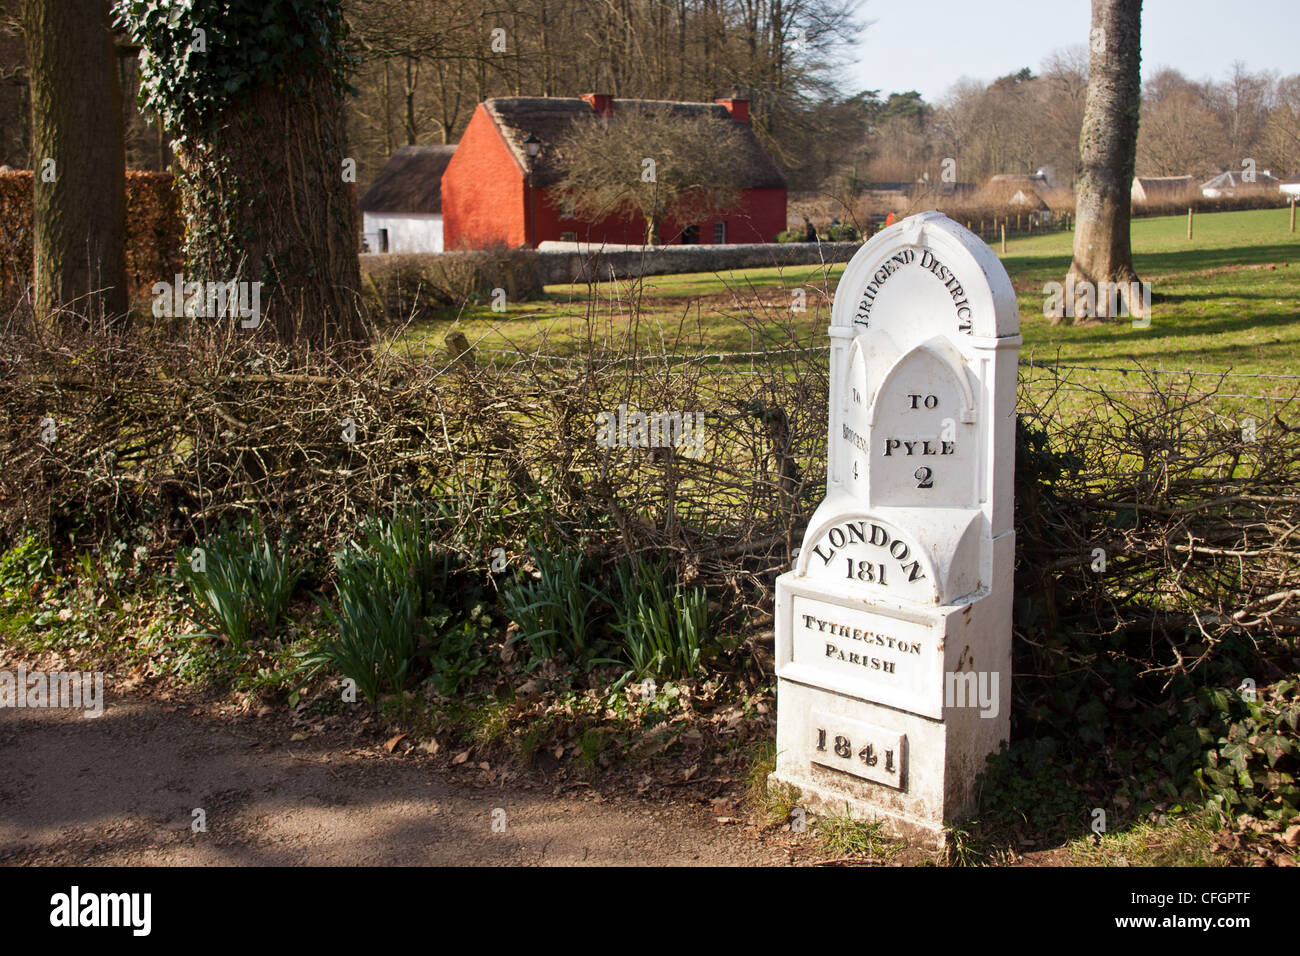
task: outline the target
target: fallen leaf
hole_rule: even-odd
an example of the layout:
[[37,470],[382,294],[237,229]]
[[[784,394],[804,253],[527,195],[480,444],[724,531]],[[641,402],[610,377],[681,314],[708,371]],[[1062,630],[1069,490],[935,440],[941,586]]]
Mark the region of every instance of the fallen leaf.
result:
[[1300,825],[1292,825],[1285,830],[1281,837],[1282,841],[1288,845],[1294,847],[1300,844]]
[[435,739],[431,739],[419,745],[419,749],[430,755],[434,755],[439,751],[440,747],[438,743]]
[[398,743],[408,735],[405,733],[400,733],[387,740],[383,747],[389,754],[393,753]]
[[305,733],[299,732],[292,735],[290,739],[291,742],[298,742],[303,741],[309,739],[309,735]]
[[461,765],[468,761],[470,754],[470,750],[467,750],[453,757],[452,764],[455,765]]
[[490,769],[490,764],[485,761],[478,764],[479,769],[486,771]]
[[557,745],[552,752],[554,757],[558,760],[562,758],[564,753],[564,747],[561,745]]
[[698,764],[695,764],[686,770],[683,776],[683,781],[689,781],[695,774],[698,770]]
[[670,733],[665,730],[656,730],[644,734],[636,743],[633,748],[638,755],[645,756],[651,756],[662,751],[668,746]]

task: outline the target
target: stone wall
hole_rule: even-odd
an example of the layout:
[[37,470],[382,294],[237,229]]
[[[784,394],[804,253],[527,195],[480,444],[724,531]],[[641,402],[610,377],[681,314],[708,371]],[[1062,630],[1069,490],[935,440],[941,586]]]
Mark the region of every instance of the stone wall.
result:
[[601,279],[688,273],[709,273],[751,268],[804,265],[848,261],[861,244],[853,242],[825,243],[769,243],[714,245],[670,245],[654,247],[622,246],[588,247],[580,244],[545,242],[536,253],[541,281],[545,285]]
[[[684,273],[719,273],[757,267],[786,267],[847,262],[861,245],[852,242],[819,243],[635,246],[592,247],[573,243],[546,242],[539,250],[505,249],[399,254],[361,254],[361,270],[370,292],[381,296],[389,313],[406,315],[421,304],[444,307],[469,297],[487,298],[495,288],[506,288],[510,302],[533,298],[543,285]],[[394,289],[403,291],[394,297]]]

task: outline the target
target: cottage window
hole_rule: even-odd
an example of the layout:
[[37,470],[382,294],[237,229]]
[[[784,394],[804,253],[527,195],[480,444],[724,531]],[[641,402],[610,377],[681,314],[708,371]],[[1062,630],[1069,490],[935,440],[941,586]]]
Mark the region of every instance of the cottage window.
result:
[[713,244],[726,244],[726,223],[722,221],[714,223],[713,230]]

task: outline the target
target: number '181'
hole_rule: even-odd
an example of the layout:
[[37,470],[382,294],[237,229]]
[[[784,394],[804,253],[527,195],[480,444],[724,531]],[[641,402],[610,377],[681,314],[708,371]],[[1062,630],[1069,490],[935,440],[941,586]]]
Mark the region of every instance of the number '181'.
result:
[[881,563],[873,563],[866,561],[855,561],[851,558],[846,558],[847,566],[846,577],[869,583],[885,584],[885,566]]

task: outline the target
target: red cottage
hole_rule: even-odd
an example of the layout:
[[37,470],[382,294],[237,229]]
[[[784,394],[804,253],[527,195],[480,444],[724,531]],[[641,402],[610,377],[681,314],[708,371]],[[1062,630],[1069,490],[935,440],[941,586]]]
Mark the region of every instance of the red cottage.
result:
[[[445,249],[482,248],[500,241],[509,247],[535,247],[542,241],[562,240],[609,244],[640,244],[645,238],[640,219],[611,217],[592,223],[564,217],[549,191],[562,174],[554,150],[546,147],[559,141],[575,121],[587,117],[616,117],[620,111],[662,107],[662,101],[618,100],[606,95],[588,94],[580,98],[513,97],[488,99],[477,107],[440,181]],[[694,223],[664,222],[659,231],[663,243],[699,243],[706,244],[771,242],[786,226],[787,181],[750,129],[747,100],[725,99],[713,103],[673,103],[674,108],[711,113],[744,126],[746,184],[739,207],[721,216]],[[537,158],[529,158],[527,145],[531,136],[541,143]]]

